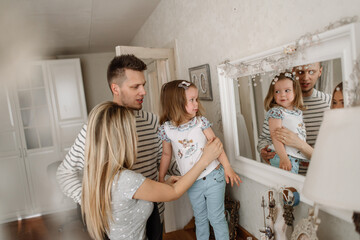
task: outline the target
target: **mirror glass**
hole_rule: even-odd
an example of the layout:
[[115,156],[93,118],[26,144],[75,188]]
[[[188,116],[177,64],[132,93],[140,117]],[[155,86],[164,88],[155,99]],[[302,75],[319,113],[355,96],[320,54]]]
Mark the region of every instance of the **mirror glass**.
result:
[[[268,93],[271,84],[272,84],[278,75],[278,72],[271,71],[249,76],[240,77],[234,83],[236,106],[236,113],[240,155],[244,157],[268,164],[261,157],[260,153],[262,144],[261,144],[264,134],[268,136],[271,142],[269,134],[268,121],[264,123],[267,113],[264,107],[264,100]],[[287,71],[293,74],[292,78],[299,82],[304,100],[304,104],[306,108],[303,112],[303,119],[305,124],[306,134],[306,142],[313,147],[322,120],[324,108],[328,109],[332,103],[331,95],[338,84],[342,82],[342,74],[341,59],[337,58],[318,63],[314,63],[301,66],[295,66]],[[308,163],[306,160],[301,160],[299,174],[305,175]],[[321,103],[312,97],[315,95],[325,100]],[[311,81],[315,82],[314,88],[311,85]],[[321,92],[326,94],[321,96]]]

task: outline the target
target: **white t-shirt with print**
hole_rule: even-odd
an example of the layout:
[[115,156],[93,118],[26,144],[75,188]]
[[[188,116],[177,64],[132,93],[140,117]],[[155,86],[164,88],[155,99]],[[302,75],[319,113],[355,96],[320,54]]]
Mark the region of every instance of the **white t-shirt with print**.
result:
[[[158,136],[164,141],[171,142],[173,153],[179,168],[181,175],[185,175],[195,164],[200,158],[203,152],[203,149],[207,142],[206,136],[202,131],[211,126],[209,122],[206,118],[202,116],[203,117],[195,117],[187,123],[181,125],[177,127],[175,126],[169,121],[166,122],[160,126],[158,132]],[[201,174],[198,179],[202,178],[206,176],[214,170],[219,164],[219,160],[214,160]]]

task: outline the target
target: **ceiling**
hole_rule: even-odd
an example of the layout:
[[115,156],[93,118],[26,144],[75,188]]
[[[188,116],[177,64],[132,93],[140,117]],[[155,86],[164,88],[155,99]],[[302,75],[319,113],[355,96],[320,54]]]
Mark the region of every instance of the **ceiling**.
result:
[[[62,55],[88,53],[105,52],[114,51],[115,45],[129,45],[132,39],[154,10],[161,0],[9,0],[9,4],[3,5],[7,10],[8,16],[12,16],[9,22],[13,23],[15,18],[14,15],[21,16],[21,22],[13,28],[21,27],[27,34],[20,35],[20,39],[36,39],[37,47],[48,55]],[[15,14],[9,14],[12,10]],[[19,16],[15,19],[19,20]]]

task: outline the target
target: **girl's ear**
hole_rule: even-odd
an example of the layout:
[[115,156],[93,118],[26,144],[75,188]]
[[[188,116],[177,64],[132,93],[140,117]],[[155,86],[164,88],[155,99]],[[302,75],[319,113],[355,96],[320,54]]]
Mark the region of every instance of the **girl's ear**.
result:
[[114,95],[118,95],[116,96],[120,95],[120,87],[115,83],[113,83],[109,86],[111,86],[111,90],[113,94]]

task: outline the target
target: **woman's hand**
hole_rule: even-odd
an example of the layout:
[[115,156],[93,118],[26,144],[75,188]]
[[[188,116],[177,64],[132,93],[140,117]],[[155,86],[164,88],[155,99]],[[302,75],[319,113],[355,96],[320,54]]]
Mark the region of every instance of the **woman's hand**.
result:
[[223,150],[223,146],[220,140],[217,137],[207,142],[206,146],[204,148],[203,153],[201,159],[201,161],[205,161],[207,165],[211,163],[213,160],[217,159],[222,152]]
[[301,149],[302,147],[303,142],[297,135],[297,134],[284,127],[280,127],[282,128],[277,128],[275,131],[275,135],[276,139],[284,144],[284,145],[296,148],[297,149]]

